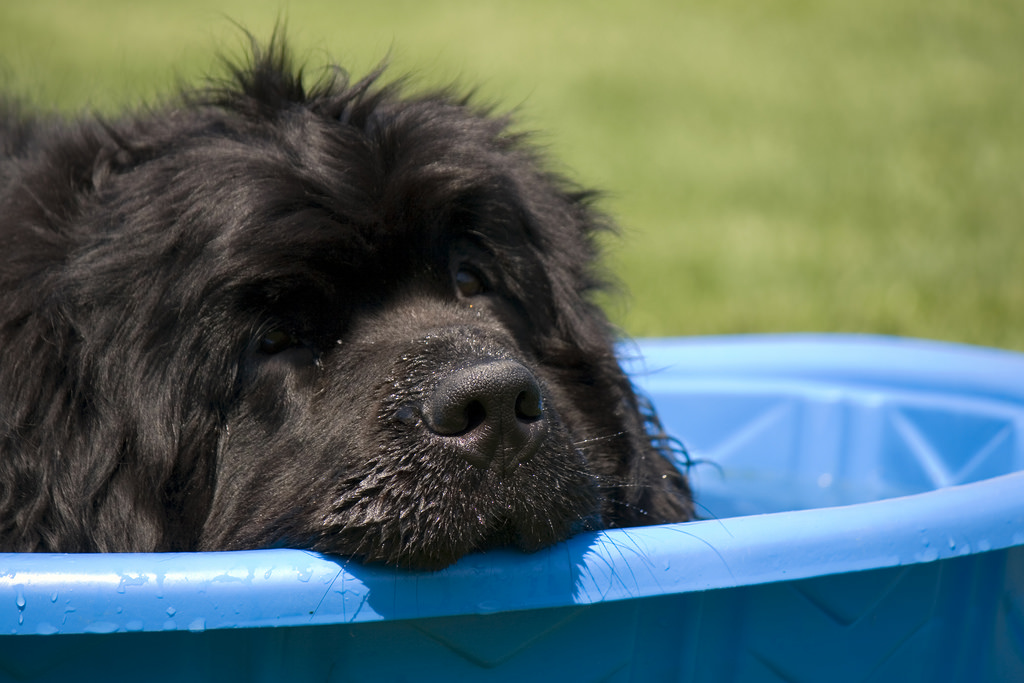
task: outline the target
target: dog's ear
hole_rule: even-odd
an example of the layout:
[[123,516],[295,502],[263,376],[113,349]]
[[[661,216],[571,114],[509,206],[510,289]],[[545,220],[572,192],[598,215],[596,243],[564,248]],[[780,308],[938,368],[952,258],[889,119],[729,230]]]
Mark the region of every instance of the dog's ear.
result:
[[[202,496],[187,497],[184,491],[209,475],[198,453],[212,454],[216,444],[198,443],[201,434],[216,434],[216,427],[197,423],[216,420],[216,410],[202,404],[206,395],[188,396],[188,386],[177,376],[164,381],[176,395],[147,396],[147,373],[167,372],[168,350],[150,345],[146,356],[129,349],[131,309],[147,296],[159,297],[160,287],[139,288],[140,279],[123,275],[143,268],[109,240],[107,231],[117,220],[114,177],[140,161],[139,151],[125,144],[113,127],[91,122],[59,125],[59,130],[41,130],[35,153],[12,159],[18,171],[0,196],[0,292],[0,345],[5,357],[0,369],[0,550],[129,550],[181,544],[174,519],[201,515]],[[173,511],[168,522],[164,507]]]
[[[118,524],[109,519],[112,512],[125,516],[136,514],[139,502],[123,495],[115,480],[123,476],[127,433],[121,420],[111,424],[108,416],[118,408],[106,397],[96,393],[79,366],[81,355],[75,352],[81,341],[46,301],[33,302],[39,309],[27,313],[19,320],[8,320],[0,332],[7,359],[17,358],[19,362],[7,362],[0,366],[0,380],[5,388],[0,401],[0,546],[4,551],[82,551],[116,549],[114,538],[105,539],[102,529],[110,526],[114,536]],[[160,534],[153,520],[139,514],[140,534]],[[14,292],[14,296],[27,296],[25,292]]]
[[[599,305],[598,296],[617,291],[616,283],[601,269],[600,244],[603,235],[618,233],[613,221],[595,207],[596,193],[567,188],[565,181],[547,176],[544,186],[561,190],[530,206],[534,233],[540,237],[537,257],[544,262],[554,300],[568,303],[555,308],[557,339],[552,339],[544,357],[563,366],[570,382],[601,388],[578,397],[579,406],[593,421],[597,435],[615,434],[621,456],[618,461],[598,464],[608,486],[609,503],[605,508],[605,525],[620,527],[684,521],[693,517],[692,495],[683,470],[687,459],[685,448],[666,435],[652,405],[637,392],[623,371],[616,354],[616,342],[621,335]],[[534,192],[529,196],[545,198],[544,192]]]
[[0,495],[0,549],[7,551],[138,551],[188,547],[191,541],[185,530],[199,527],[212,486],[211,459],[216,447],[210,436],[218,434],[217,411],[203,405],[188,411],[179,405],[190,388],[175,378],[165,379],[165,395],[155,395],[134,378],[124,349],[111,346],[95,360],[87,360],[95,351],[82,351],[87,342],[53,307],[35,302],[39,308],[0,327],[0,341],[9,360],[0,366]]

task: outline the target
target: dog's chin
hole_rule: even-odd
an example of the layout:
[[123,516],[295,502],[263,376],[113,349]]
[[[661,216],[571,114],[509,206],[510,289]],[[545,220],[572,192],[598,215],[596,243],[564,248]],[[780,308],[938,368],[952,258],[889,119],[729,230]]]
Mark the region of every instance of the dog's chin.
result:
[[548,548],[577,534],[601,528],[599,515],[578,518],[574,523],[552,527],[546,524],[543,530],[533,529],[523,531],[517,523],[505,522],[475,542],[464,546],[443,548],[431,547],[422,548],[412,547],[396,555],[365,556],[361,559],[366,563],[390,565],[406,569],[433,571],[445,569],[466,555],[500,549],[513,549],[529,554]]
[[442,569],[466,554],[502,547],[512,547],[527,552],[533,552],[561,541],[581,531],[600,528],[600,492],[593,480],[576,469],[529,462],[519,466],[515,472],[464,470],[461,476],[449,473],[445,476],[447,485],[442,488],[432,483],[430,471],[412,475],[425,484],[411,487],[390,486],[372,499],[364,497],[354,505],[352,496],[345,496],[327,523],[323,526],[313,547],[322,552],[358,558],[364,562],[427,570]]
[[363,472],[360,483],[340,480],[328,500],[319,499],[284,507],[268,524],[239,524],[217,529],[212,525],[203,549],[250,549],[270,547],[305,548],[362,562],[420,570],[437,570],[449,566],[467,554],[505,547],[531,553],[564,540],[580,532],[603,528],[601,509],[604,496],[597,480],[579,460],[544,448],[530,460],[512,469],[482,469],[467,464],[448,453],[431,452],[428,457],[422,447],[389,471]]
[[576,534],[600,528],[599,516],[592,514],[572,522],[555,526],[543,521],[536,526],[524,529],[520,523],[509,521],[497,522],[480,531],[479,535],[467,534],[465,529],[459,529],[459,534],[450,536],[440,543],[428,538],[376,537],[372,530],[356,541],[359,550],[354,552],[346,538],[351,538],[354,530],[346,529],[335,537],[313,544],[313,549],[328,555],[335,555],[357,560],[362,563],[384,565],[413,570],[434,571],[445,569],[466,555],[502,548],[519,550],[525,553],[533,553],[565,540]]

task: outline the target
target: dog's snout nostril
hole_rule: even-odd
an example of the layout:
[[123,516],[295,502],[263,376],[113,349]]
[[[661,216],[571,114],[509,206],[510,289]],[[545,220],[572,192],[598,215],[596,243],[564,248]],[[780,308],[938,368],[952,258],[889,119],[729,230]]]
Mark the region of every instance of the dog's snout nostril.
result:
[[522,420],[535,420],[544,414],[544,407],[541,401],[540,392],[523,391],[516,399],[516,417]]
[[471,431],[484,422],[486,415],[486,410],[481,402],[474,400],[463,402],[450,395],[438,396],[436,392],[426,403],[423,413],[427,426],[436,434],[447,436],[455,436]]
[[493,360],[479,363],[457,370],[441,380],[424,403],[423,414],[427,427],[438,436],[457,437],[452,443],[462,456],[473,465],[487,467],[498,458],[503,466],[526,461],[534,454],[547,431],[541,389],[535,377],[525,366],[513,360]]
[[465,418],[465,422],[462,432],[471,431],[483,423],[486,418],[487,413],[486,409],[482,403],[478,401],[471,401],[466,407],[464,412]]

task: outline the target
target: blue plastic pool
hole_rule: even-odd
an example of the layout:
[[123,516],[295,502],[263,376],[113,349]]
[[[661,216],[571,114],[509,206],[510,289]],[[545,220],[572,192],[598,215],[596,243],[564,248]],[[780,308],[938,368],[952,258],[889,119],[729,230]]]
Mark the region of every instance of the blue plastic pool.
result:
[[466,558],[444,572],[420,573],[365,567],[301,551],[132,555],[0,555],[0,680],[423,681],[1024,681],[1024,354],[886,337],[770,336],[645,341],[622,348],[637,384],[652,398],[670,432],[685,441],[697,463],[690,472],[705,519],[695,523],[587,534],[536,554],[498,551]]

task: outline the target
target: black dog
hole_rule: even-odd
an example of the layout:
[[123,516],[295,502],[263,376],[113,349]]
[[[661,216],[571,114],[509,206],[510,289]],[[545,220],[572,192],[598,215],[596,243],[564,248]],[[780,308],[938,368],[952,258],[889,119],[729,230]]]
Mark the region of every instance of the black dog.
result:
[[0,550],[82,552],[234,549],[289,546],[420,568],[441,568],[468,552],[506,543],[535,550],[581,530],[687,520],[693,508],[685,479],[658,445],[665,442],[651,413],[643,409],[615,358],[612,329],[592,298],[602,284],[594,272],[595,236],[610,225],[583,193],[541,169],[536,156],[507,123],[448,93],[406,97],[374,76],[352,84],[339,72],[308,88],[277,40],[222,84],[188,92],[168,106],[112,120],[59,121],[3,105],[0,117]]

